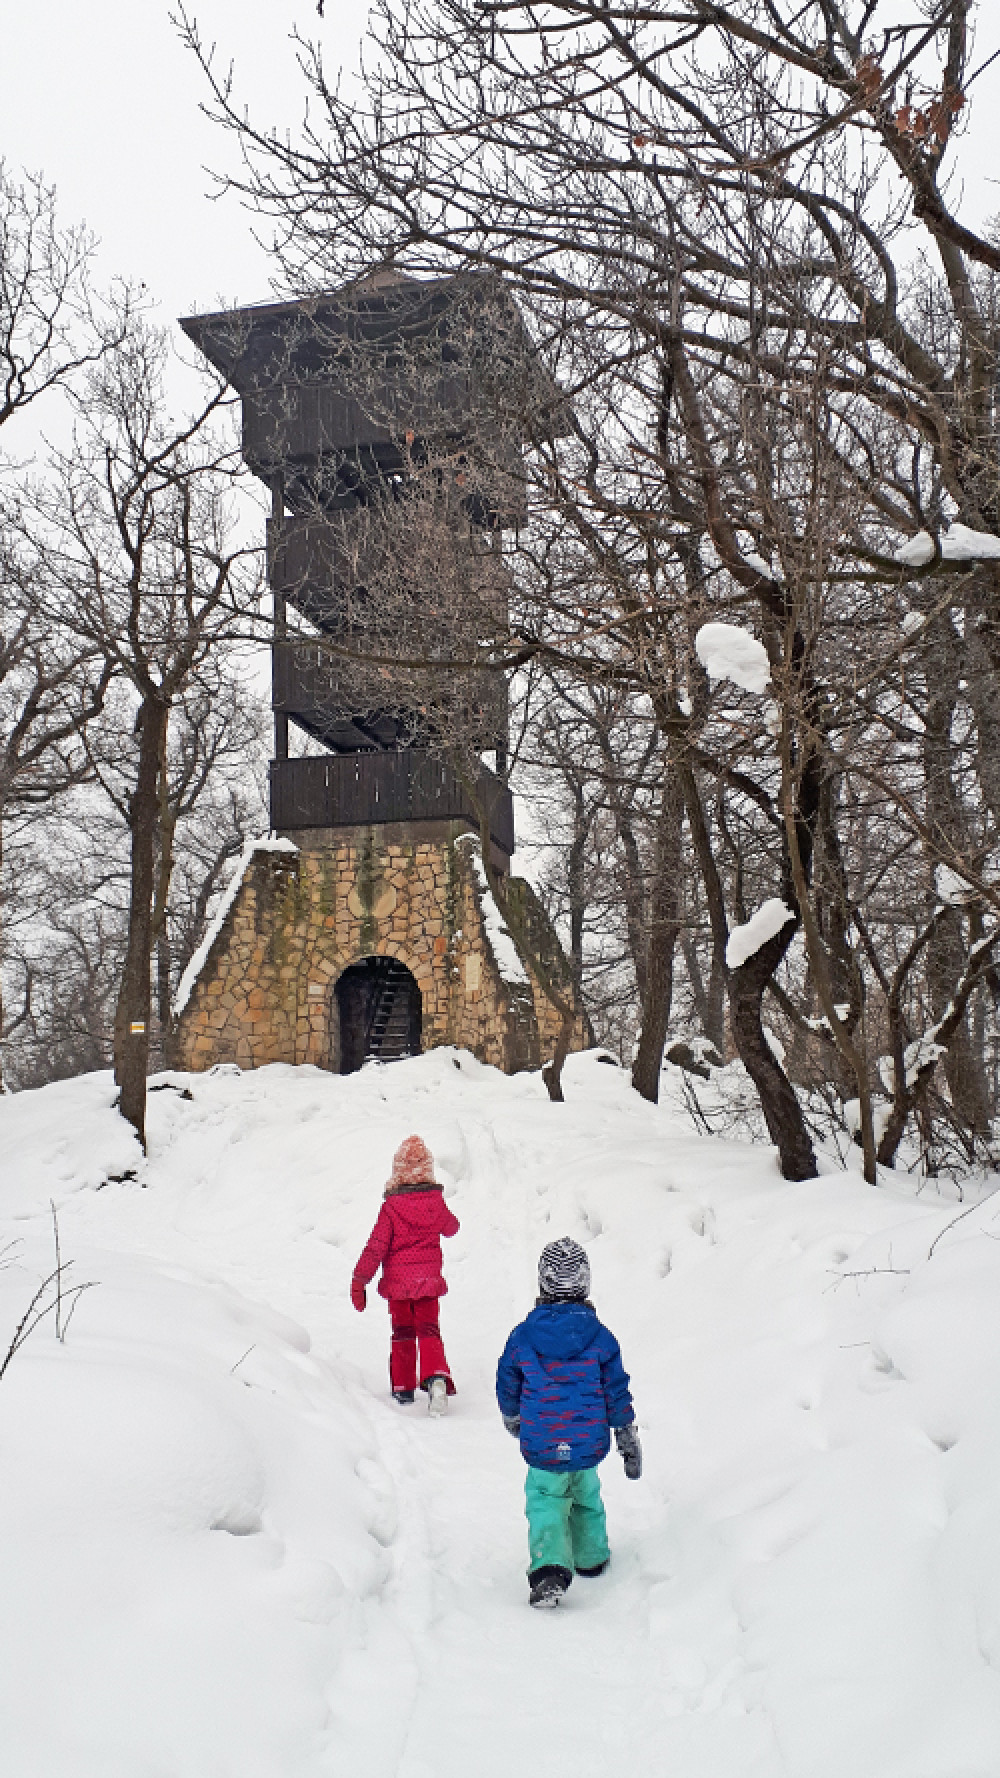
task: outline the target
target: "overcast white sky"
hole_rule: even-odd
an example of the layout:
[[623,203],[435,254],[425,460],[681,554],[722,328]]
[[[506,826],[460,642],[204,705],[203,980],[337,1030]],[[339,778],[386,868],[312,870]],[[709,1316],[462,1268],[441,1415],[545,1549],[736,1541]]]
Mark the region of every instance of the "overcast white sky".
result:
[[[102,241],[102,271],[143,281],[162,306],[161,319],[269,296],[270,267],[252,238],[250,219],[232,199],[212,203],[206,165],[219,166],[233,149],[198,111],[204,84],[200,71],[178,41],[165,0],[0,0],[0,42],[4,67],[0,152],[9,165],[42,171],[57,188],[63,221],[85,220]],[[367,13],[367,0],[326,0],[324,20],[317,16],[314,0],[192,0],[189,7],[207,39],[216,41],[224,60],[235,60],[240,88],[263,120],[295,127],[302,116],[304,88],[288,38],[293,25],[322,42],[328,65],[355,65]]]
[[[0,153],[12,166],[40,170],[57,188],[64,221],[85,220],[102,241],[102,271],[145,282],[164,322],[189,312],[268,298],[271,267],[252,237],[252,221],[233,198],[212,202],[206,166],[222,166],[235,147],[199,113],[203,78],[170,23],[171,0],[0,0],[0,36],[4,68]],[[216,41],[223,61],[235,61],[238,88],[259,121],[295,129],[301,119],[305,89],[288,35],[293,26],[322,43],[328,68],[355,66],[367,15],[367,0],[325,0],[325,18],[317,16],[315,0],[187,0],[206,38]],[[1000,209],[1000,60],[973,85],[962,159],[966,180],[961,209],[974,223]],[[975,64],[1000,46],[1000,0],[983,0],[978,13]]]

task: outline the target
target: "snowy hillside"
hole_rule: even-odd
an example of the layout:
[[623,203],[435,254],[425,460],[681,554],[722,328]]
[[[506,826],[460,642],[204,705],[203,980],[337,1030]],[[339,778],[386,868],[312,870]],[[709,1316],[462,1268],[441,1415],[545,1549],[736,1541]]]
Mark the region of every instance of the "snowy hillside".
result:
[[[783,1183],[767,1151],[696,1137],[679,1113],[639,1103],[619,1071],[588,1056],[569,1059],[566,1106],[550,1106],[536,1077],[503,1078],[454,1051],[344,1079],[283,1067],[181,1078],[152,1096],[148,1162],[110,1108],[111,1081],[99,1075],[0,1100],[1,1240],[17,1242],[0,1274],[0,1354],[52,1256],[51,1198],[74,1280],[96,1284],[80,1298],[64,1344],[42,1324],[0,1380],[2,1654],[0,1696],[3,1778],[542,1778],[583,1778],[613,1772],[682,1778],[997,1778],[1000,1747],[1000,1211],[987,1199],[931,1245],[959,1207],[900,1184],[875,1191],[835,1170],[809,1185]],[[561,1613],[528,1610],[522,1464],[492,1401],[495,1360],[509,1328],[531,1307],[537,1250],[562,1233],[587,1244],[598,1310],[620,1339],[643,1431],[645,1476],[628,1484],[614,1455],[601,1468],[614,1558],[607,1576],[574,1584]],[[397,1142],[417,1130],[431,1143],[462,1231],[447,1247],[443,1331],[459,1392],[443,1422],[387,1399],[388,1318],[380,1300],[356,1316],[346,1291]]]

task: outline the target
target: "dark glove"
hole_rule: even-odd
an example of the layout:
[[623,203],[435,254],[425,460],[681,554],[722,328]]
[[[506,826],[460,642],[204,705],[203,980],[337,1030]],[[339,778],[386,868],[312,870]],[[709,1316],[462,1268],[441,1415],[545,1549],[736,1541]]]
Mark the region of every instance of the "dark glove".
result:
[[506,1431],[513,1437],[519,1437],[521,1421],[519,1415],[502,1415],[503,1423]]
[[630,1480],[640,1479],[642,1469],[642,1459],[641,1446],[635,1422],[616,1429],[614,1434],[617,1448],[623,1459],[626,1478]]
[[366,1291],[364,1286],[356,1281],[352,1280],[350,1292],[351,1301],[354,1308],[359,1312],[364,1312],[366,1305]]

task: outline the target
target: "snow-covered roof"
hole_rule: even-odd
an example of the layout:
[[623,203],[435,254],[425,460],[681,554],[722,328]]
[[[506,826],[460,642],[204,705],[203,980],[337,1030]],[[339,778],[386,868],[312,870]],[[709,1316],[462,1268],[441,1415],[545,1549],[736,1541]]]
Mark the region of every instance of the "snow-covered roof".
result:
[[272,836],[262,836],[247,842],[230,880],[222,894],[215,912],[202,940],[181,976],[173,1006],[174,1018],[179,1017],[186,1008],[196,983],[235,900],[250,864],[257,854],[268,852],[296,854],[299,849],[292,841]]

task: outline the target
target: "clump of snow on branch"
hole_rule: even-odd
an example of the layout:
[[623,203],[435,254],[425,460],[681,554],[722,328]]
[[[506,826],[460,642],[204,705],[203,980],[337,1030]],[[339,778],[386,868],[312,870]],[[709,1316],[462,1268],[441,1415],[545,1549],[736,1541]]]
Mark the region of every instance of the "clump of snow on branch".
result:
[[754,551],[748,551],[743,558],[747,566],[769,579],[773,578],[773,569],[771,564]]
[[945,864],[938,864],[935,873],[935,888],[937,896],[942,902],[953,905],[960,905],[976,898],[977,892],[965,879]]
[[765,690],[770,680],[770,668],[766,651],[760,641],[739,627],[720,622],[711,622],[702,626],[696,634],[695,647],[699,659],[712,679],[729,679],[747,691],[759,693]]
[[911,638],[923,629],[926,621],[925,615],[916,610],[911,609],[906,612],[902,620],[901,628],[906,638]]
[[[903,1077],[905,1089],[910,1090],[916,1085],[922,1074],[928,1073],[947,1052],[947,1046],[939,1043],[936,1038],[940,1027],[940,1022],[905,1047],[903,1054]],[[896,1089],[896,1075],[894,1059],[890,1056],[884,1055],[879,1058],[878,1069],[881,1081],[887,1092],[894,1094]]]
[[[875,1144],[880,1142],[888,1124],[891,1113],[891,1107],[887,1101],[881,1098],[874,1098],[872,1105],[872,1113]],[[860,1137],[862,1125],[861,1107],[859,1098],[851,1098],[843,1101],[843,1113],[846,1126],[852,1137]]]
[[468,853],[476,879],[487,937],[502,979],[509,984],[530,985],[530,980],[492,894],[481,855],[481,844],[474,835],[465,835],[456,843]]
[[735,927],[730,934],[726,947],[726,964],[731,969],[738,968],[781,930],[787,922],[795,919],[794,913],[778,898],[769,898],[762,905],[745,925]]
[[[939,539],[942,559],[946,561],[967,561],[1000,559],[1000,536],[974,530],[960,523],[954,523]],[[895,551],[895,559],[906,567],[924,567],[933,560],[935,551],[934,539],[927,530],[922,530]]]
[[292,841],[275,837],[258,837],[247,842],[231,878],[224,891],[214,915],[199,946],[191,958],[181,977],[173,1007],[174,1016],[178,1017],[185,1009],[212,948],[232,907],[252,860],[258,853],[269,852],[298,853],[298,848]]
[[[910,1088],[916,1085],[921,1075],[934,1067],[947,1052],[947,1043],[943,1044],[938,1040],[954,1017],[956,1002],[952,999],[932,1026],[906,1047],[903,1057],[905,1087]],[[979,969],[981,960],[1000,938],[1000,931],[995,926],[972,945],[962,975],[956,985],[955,994],[964,991],[972,974]],[[895,1082],[895,1067],[891,1057],[881,1057],[879,1063],[880,1076],[888,1091],[893,1091]]]

